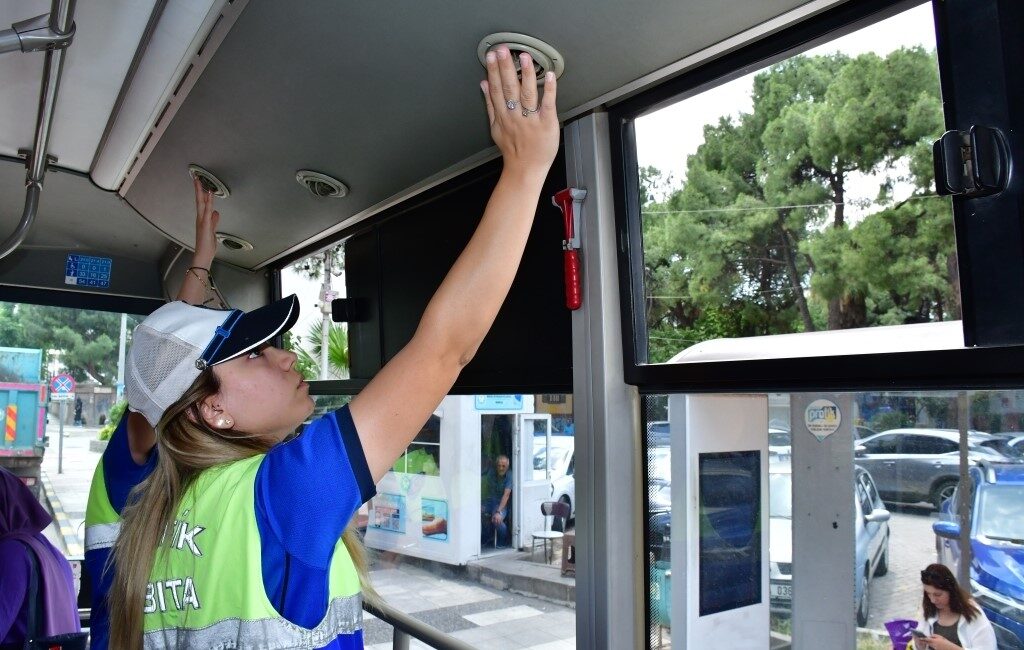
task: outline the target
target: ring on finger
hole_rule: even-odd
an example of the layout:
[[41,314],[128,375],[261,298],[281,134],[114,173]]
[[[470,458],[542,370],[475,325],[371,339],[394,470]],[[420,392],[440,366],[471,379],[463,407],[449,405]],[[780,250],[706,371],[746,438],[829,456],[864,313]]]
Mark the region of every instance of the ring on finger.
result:
[[505,104],[507,109],[511,111],[516,109],[518,103],[516,100],[512,99],[506,99]]
[[537,108],[531,109],[527,108],[524,104],[522,107],[522,114],[525,118],[531,114],[538,113],[540,109],[538,104]]

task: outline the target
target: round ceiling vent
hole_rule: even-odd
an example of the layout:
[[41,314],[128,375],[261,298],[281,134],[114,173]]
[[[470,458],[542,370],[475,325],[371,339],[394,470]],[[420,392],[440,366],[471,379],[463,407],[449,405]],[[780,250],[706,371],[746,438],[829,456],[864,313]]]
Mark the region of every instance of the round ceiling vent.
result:
[[249,251],[253,250],[253,245],[248,241],[234,235],[222,232],[216,232],[216,240],[226,248],[232,251]]
[[230,192],[225,184],[211,172],[195,164],[190,164],[188,167],[190,177],[198,179],[205,190],[221,198],[229,198]]
[[344,183],[339,180],[321,173],[309,170],[301,170],[296,173],[296,180],[314,195],[318,197],[341,198],[348,194],[349,189]]
[[486,66],[485,58],[487,51],[504,44],[511,51],[517,71],[521,74],[519,58],[519,54],[523,52],[530,54],[533,60],[534,70],[538,79],[542,78],[547,71],[552,71],[558,79],[564,71],[564,59],[556,49],[548,44],[535,38],[522,34],[510,32],[499,32],[485,37],[478,46],[478,58],[481,64]]

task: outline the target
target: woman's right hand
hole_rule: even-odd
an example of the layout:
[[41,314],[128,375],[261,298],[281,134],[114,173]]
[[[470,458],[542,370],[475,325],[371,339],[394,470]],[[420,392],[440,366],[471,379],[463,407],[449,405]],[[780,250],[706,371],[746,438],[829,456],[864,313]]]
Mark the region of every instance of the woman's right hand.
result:
[[558,150],[560,133],[556,105],[556,80],[553,72],[546,72],[543,89],[543,98],[538,97],[537,77],[529,72],[534,69],[531,57],[525,53],[520,55],[521,70],[526,71],[519,82],[510,52],[505,46],[486,53],[487,79],[480,83],[485,97],[492,138],[503,154],[505,169],[546,174]]

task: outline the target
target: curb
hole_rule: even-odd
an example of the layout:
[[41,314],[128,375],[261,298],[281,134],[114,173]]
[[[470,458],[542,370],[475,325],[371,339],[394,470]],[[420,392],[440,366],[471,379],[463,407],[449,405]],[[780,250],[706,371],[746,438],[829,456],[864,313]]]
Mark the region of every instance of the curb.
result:
[[64,510],[62,503],[51,485],[45,469],[41,474],[43,488],[49,508],[53,516],[54,521],[59,527],[62,539],[69,558],[78,558],[84,556],[84,547],[77,533]]
[[[455,579],[464,578],[490,588],[532,597],[568,607],[575,608],[576,591],[575,580],[567,578],[542,576],[536,575],[536,568],[510,558],[487,558],[475,560],[466,565],[450,565],[443,563],[399,554],[400,562],[422,568],[442,578]],[[370,564],[378,564],[379,558]]]

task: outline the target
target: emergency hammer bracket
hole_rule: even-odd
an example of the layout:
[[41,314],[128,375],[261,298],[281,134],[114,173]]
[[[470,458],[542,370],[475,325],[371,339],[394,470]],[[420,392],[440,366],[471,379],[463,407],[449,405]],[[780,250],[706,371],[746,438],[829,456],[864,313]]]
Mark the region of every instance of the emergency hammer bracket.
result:
[[587,190],[578,188],[566,188],[556,193],[552,198],[552,203],[562,211],[565,235],[562,245],[564,253],[564,277],[567,309],[578,310],[582,303],[581,281],[578,251],[580,247],[579,233],[583,210],[583,202],[587,195]]

